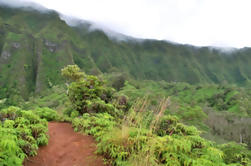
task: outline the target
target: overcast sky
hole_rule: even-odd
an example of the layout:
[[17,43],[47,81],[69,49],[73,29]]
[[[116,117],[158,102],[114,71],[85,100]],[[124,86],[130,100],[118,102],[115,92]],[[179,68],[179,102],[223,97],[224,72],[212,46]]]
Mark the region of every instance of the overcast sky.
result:
[[[128,35],[139,38],[162,39],[185,44],[190,44],[200,46],[208,46],[239,47],[251,46],[251,0],[16,0],[14,1],[30,1],[38,3],[48,8],[56,10],[66,15],[74,16],[79,18],[96,22],[112,30]],[[12,0],[8,0],[10,3]]]

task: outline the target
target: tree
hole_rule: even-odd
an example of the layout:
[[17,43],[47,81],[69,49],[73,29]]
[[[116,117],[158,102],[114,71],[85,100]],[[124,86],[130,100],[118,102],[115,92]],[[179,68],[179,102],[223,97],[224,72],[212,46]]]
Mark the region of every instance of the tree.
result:
[[76,65],[69,65],[67,66],[61,70],[61,75],[66,78],[66,80],[71,82],[75,81],[79,81],[84,78],[85,74],[85,73],[80,71],[80,68]]
[[80,71],[79,67],[76,65],[70,65],[62,69],[62,75],[66,77],[69,80],[73,81],[68,87],[68,92],[67,94],[72,105],[73,109],[73,111],[78,111],[80,115],[85,114],[83,113],[88,113],[107,112],[113,115],[117,114],[119,112],[117,108],[113,105],[113,99],[114,99],[113,95],[115,91],[113,88],[107,87],[105,86],[104,81],[103,81],[97,77],[92,75],[87,75]]

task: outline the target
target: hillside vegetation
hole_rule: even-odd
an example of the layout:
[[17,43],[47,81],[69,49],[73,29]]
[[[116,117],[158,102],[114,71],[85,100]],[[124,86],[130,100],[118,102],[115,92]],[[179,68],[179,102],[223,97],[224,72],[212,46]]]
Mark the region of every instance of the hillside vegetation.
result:
[[147,97],[142,97],[134,101],[132,105],[130,103],[122,93],[116,94],[113,89],[108,87],[102,80],[97,77],[83,74],[77,66],[68,66],[62,70],[62,75],[72,81],[68,87],[68,95],[71,105],[65,112],[71,117],[73,125],[76,131],[83,132],[94,136],[99,143],[97,152],[103,155],[109,164],[117,166],[147,166],[162,165],[169,166],[178,165],[190,166],[203,165],[207,166],[214,165],[246,165],[250,164],[251,153],[244,144],[231,143],[218,145],[199,136],[200,132],[193,126],[187,126],[179,122],[179,118],[166,113],[166,109],[171,103],[170,98],[163,98],[154,106]]
[[186,83],[170,83],[163,81],[158,82],[156,81],[137,81],[133,80],[128,82],[127,81],[117,94],[123,94],[129,97],[132,101],[136,101],[138,98],[142,98],[148,96],[151,105],[156,106],[163,97],[170,97],[170,104],[164,112],[164,114],[169,114],[177,116],[184,123],[188,125],[194,125],[202,131],[203,131],[202,135],[205,137],[220,143],[228,141],[244,142],[251,146],[251,110],[250,99],[251,101],[250,89],[227,85],[204,84],[202,85],[193,85]]
[[59,120],[59,117],[56,112],[48,108],[42,108],[35,110],[30,110],[28,111],[20,109],[21,108],[11,106],[5,109],[0,110],[0,166],[21,166],[25,158],[29,156],[33,156],[37,154],[38,146],[48,145],[48,139],[49,139],[47,134],[48,128],[47,120]]
[[48,143],[48,121],[62,121],[71,123],[76,132],[82,132],[92,136],[96,139],[98,148],[97,153],[102,155],[108,164],[116,166],[177,166],[212,166],[217,165],[246,166],[250,165],[251,157],[251,52],[251,48],[236,49],[230,52],[208,47],[196,47],[155,40],[142,40],[121,36],[127,40],[112,39],[106,34],[100,30],[90,30],[90,24],[81,22],[73,27],[66,24],[55,11],[40,12],[31,8],[11,8],[0,5],[0,166],[20,166],[25,158],[36,155],[38,147]]
[[32,9],[16,9],[0,6],[0,94],[0,98],[12,97],[16,100],[15,94],[20,95],[26,100],[31,93],[38,93],[53,86],[62,83],[60,75],[60,69],[69,64],[76,64],[87,73],[96,75],[101,73],[122,72],[129,77],[139,80],[160,80],[180,82],[187,82],[192,84],[205,83],[232,83],[240,85],[250,85],[251,72],[250,68],[251,62],[251,50],[248,48],[241,49],[228,53],[218,50],[206,47],[199,48],[190,46],[169,43],[164,41],[146,40],[141,41],[128,37],[128,41],[123,41],[111,40],[106,34],[99,30],[91,31],[87,30],[90,24],[86,23],[79,24],[79,26],[71,27],[62,20],[56,12],[50,11],[41,13]]
[[[133,166],[137,165],[148,166],[159,165],[210,166],[218,165],[245,166],[250,165],[251,153],[246,144],[240,143],[228,142],[224,144],[217,144],[200,136],[202,130],[206,131],[202,119],[207,118],[208,115],[203,112],[200,107],[204,103],[199,101],[210,100],[210,97],[222,93],[221,89],[210,94],[204,93],[200,93],[192,86],[188,84],[182,84],[174,86],[172,84],[163,82],[144,82],[141,87],[137,86],[137,81],[130,84],[126,81],[124,86],[118,91],[108,85],[113,82],[106,82],[103,78],[84,74],[75,64],[62,69],[62,75],[66,78],[67,84],[67,88],[52,87],[53,91],[46,91],[52,93],[40,98],[32,98],[27,102],[18,104],[22,107],[30,110],[29,112],[16,107],[8,107],[0,111],[0,135],[1,139],[0,144],[0,162],[7,166],[21,165],[25,157],[36,155],[37,150],[39,145],[45,145],[48,143],[47,128],[47,121],[66,121],[71,122],[75,130],[95,137],[98,144],[97,153],[103,156],[106,163],[116,166]],[[171,95],[165,98],[165,93],[173,93],[177,94],[177,89],[193,91],[194,97],[198,99],[196,106],[187,105],[183,95]],[[61,115],[49,108],[38,108],[47,104],[55,108],[63,109],[64,111],[59,111]],[[184,107],[177,110],[183,111],[176,113],[177,109],[173,110],[173,103],[180,104]],[[65,102],[50,105],[56,95],[58,99]],[[157,91],[164,86],[171,86],[170,91]],[[251,135],[243,135],[243,140],[248,141]],[[225,87],[213,86],[213,89],[220,89]],[[195,126],[188,126],[193,124],[202,129],[198,130]],[[249,117],[248,113],[244,112],[243,116]],[[148,93],[155,89],[157,93]],[[190,125],[184,125],[182,121],[186,123]],[[189,86],[186,90],[182,88]],[[218,112],[222,111],[218,108]]]

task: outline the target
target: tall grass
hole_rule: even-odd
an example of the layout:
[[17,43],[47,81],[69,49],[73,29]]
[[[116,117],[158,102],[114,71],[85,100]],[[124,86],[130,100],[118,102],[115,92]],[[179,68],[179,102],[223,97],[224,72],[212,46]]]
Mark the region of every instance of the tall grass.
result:
[[[149,98],[145,97],[136,101],[126,115],[121,119],[111,118],[113,117],[106,113],[90,114],[84,114],[82,118],[76,118],[73,120],[73,124],[76,130],[85,132],[96,137],[98,142],[98,148],[97,152],[105,157],[105,159],[110,165],[119,166],[166,166],[200,166],[211,166],[218,165],[222,166],[227,165],[224,160],[224,152],[217,148],[215,143],[205,140],[199,136],[200,132],[193,126],[187,126],[179,122],[178,118],[174,116],[164,114],[165,110],[171,102],[169,98],[164,98],[155,106],[151,105]],[[248,157],[243,157],[244,159],[235,161],[238,166],[238,164],[246,165],[249,161]],[[241,163],[241,161],[246,161],[246,163]]]

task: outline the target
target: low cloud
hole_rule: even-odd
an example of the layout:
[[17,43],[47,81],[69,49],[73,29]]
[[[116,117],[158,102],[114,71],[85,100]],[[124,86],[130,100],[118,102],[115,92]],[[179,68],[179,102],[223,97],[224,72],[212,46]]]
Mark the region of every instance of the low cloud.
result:
[[24,9],[29,10],[29,8],[31,8],[37,10],[41,12],[45,12],[50,11],[45,7],[36,3],[30,1],[20,0],[0,0],[0,5],[2,6],[6,6],[14,8],[26,8]]
[[[104,32],[110,39],[118,41],[125,41],[133,39],[133,38],[114,31],[103,25],[93,22],[77,18],[77,17],[66,15],[58,12],[60,19],[65,21],[69,26],[84,26],[91,32],[98,30],[100,30]],[[42,13],[46,13],[53,10],[48,9],[45,7],[36,3],[28,1],[20,0],[0,0],[0,4],[1,6],[5,6],[13,8],[21,8],[24,10],[32,10],[30,9],[36,10]]]
[[[234,47],[239,48],[251,46],[251,39],[248,35],[251,28],[251,23],[247,21],[251,13],[250,7],[251,1],[249,0],[243,0],[239,1],[235,0],[175,0],[177,1],[169,0],[110,0],[103,1],[97,0],[74,0],[70,1],[54,0],[0,0],[0,4],[3,4],[14,7],[32,7],[40,11],[48,11],[42,6],[35,3],[39,3],[43,5],[47,8],[55,10],[60,13],[61,18],[65,20],[68,24],[72,26],[77,24],[76,20],[71,20],[72,17],[91,21],[92,25],[90,30],[101,29],[111,37],[125,35],[143,39],[152,39],[172,41],[177,43],[201,46]],[[67,19],[61,15],[71,16]],[[218,41],[221,41],[219,46]]]
[[209,50],[214,51],[214,50],[218,51],[225,54],[221,54],[223,55],[232,55],[232,53],[236,53],[234,52],[238,51],[238,49],[233,47],[225,47],[221,46],[217,47],[215,46],[211,46],[210,45]]
[[101,24],[89,21],[80,19],[75,17],[62,14],[60,14],[60,19],[64,20],[68,25],[74,27],[79,26],[83,26],[88,29],[89,32],[91,32],[99,30],[103,31],[110,39],[120,42],[123,41],[128,41],[133,40],[138,41],[142,41],[141,39],[137,39],[120,33],[110,29],[104,25],[101,25]]

